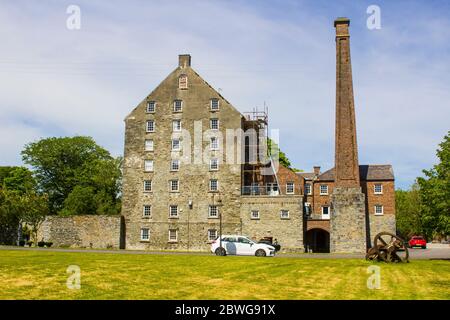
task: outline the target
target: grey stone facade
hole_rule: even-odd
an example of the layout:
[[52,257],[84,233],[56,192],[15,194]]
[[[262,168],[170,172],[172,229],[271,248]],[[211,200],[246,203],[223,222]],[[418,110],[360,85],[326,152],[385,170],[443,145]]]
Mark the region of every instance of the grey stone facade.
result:
[[366,253],[366,224],[365,201],[365,195],[361,192],[361,188],[335,187],[331,199],[333,206],[331,211],[330,226],[330,252],[361,253]]
[[[242,125],[242,115],[191,68],[189,60],[181,58],[179,66],[148,96],[126,118],[122,215],[126,218],[126,248],[131,249],[184,249],[188,248],[205,250],[209,247],[208,230],[218,230],[220,216],[223,224],[223,233],[230,232],[234,233],[240,230],[240,211],[241,165],[239,161],[227,161],[225,155],[226,129],[239,130]],[[219,151],[210,151],[210,138],[214,136],[219,138]],[[182,151],[172,151],[172,139],[182,138]],[[144,159],[154,160],[154,172],[144,172]],[[219,158],[219,170],[210,170],[208,158]],[[155,151],[144,151],[145,139],[153,140]],[[179,180],[179,191],[173,192],[169,189],[170,180]],[[181,120],[182,132],[173,132],[173,120]],[[217,179],[219,186],[217,191],[209,191],[210,179]],[[146,132],[146,124],[147,120],[154,120],[155,132]],[[180,159],[180,168],[176,171],[171,170],[170,164],[173,159]],[[140,233],[142,228],[149,229],[150,237],[145,241],[141,240]],[[210,119],[219,119],[219,130],[210,130]],[[143,188],[144,180],[151,180],[152,192],[145,192]],[[178,207],[178,217],[169,217],[170,205]],[[148,218],[143,216],[143,205],[151,205],[151,214]],[[209,217],[209,208],[218,205],[219,213],[214,217]],[[187,76],[187,88],[180,88],[179,83],[180,76]],[[182,100],[182,110],[178,112],[174,111],[174,100]],[[169,241],[169,230],[177,230],[177,241]],[[147,102],[155,102],[155,112],[146,112]],[[218,110],[211,110],[211,99],[217,99],[219,106]],[[197,156],[200,150],[204,151],[201,156]]]
[[[282,246],[281,250],[284,252],[295,251],[300,252],[304,250],[303,245],[303,201],[302,196],[253,197],[249,196],[242,196],[241,201],[242,233],[252,237],[256,240],[265,237],[271,237],[279,242]],[[258,211],[259,215],[258,219],[252,218],[251,211]],[[282,217],[281,214],[282,209],[288,211],[289,217]]]
[[89,248],[104,249],[116,249],[123,248],[123,239],[122,234],[123,228],[121,216],[95,215],[78,215],[76,216],[63,217],[57,216],[47,216],[41,225],[38,232],[38,241],[53,242],[53,246],[58,247]]
[[369,243],[369,247],[373,246],[373,240],[376,235],[381,232],[388,232],[396,235],[396,222],[395,215],[389,214],[391,215],[379,215],[369,214],[369,227],[367,236],[367,240]]

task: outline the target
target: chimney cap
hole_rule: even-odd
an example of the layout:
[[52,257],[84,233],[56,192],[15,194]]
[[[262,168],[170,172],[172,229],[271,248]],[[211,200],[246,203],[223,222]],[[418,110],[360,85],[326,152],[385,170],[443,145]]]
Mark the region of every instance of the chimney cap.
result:
[[179,57],[179,67],[183,67],[182,68],[186,67],[190,67],[191,65],[191,55],[189,54],[180,54]]
[[345,24],[349,26],[350,24],[350,19],[346,17],[337,17],[339,18],[335,19],[334,23],[334,27],[336,27],[337,24]]

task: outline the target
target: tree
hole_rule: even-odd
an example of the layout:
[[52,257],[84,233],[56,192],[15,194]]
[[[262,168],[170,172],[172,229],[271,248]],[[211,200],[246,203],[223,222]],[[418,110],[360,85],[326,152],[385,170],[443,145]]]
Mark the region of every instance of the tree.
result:
[[18,235],[20,222],[20,217],[23,208],[22,203],[20,199],[20,195],[16,192],[9,191],[4,188],[0,188],[0,244],[11,245],[15,244]]
[[[291,168],[291,163],[284,152],[281,151],[278,145],[272,139],[268,138],[267,141],[267,145],[268,151],[271,156],[275,156],[278,155],[279,161],[283,166],[287,168]],[[300,170],[296,169],[294,169],[298,171]]]
[[422,219],[422,223],[425,231],[428,237],[443,237],[450,234],[450,130],[440,144],[437,150],[437,156],[440,162],[429,170],[423,170],[425,177],[418,178],[418,183],[420,187]]
[[[23,216],[28,210],[34,210],[38,202],[35,202],[36,192],[36,182],[32,176],[31,171],[23,167],[0,167],[0,177],[1,181],[0,190],[0,243],[9,244],[14,244],[18,237],[20,232],[20,227]],[[24,202],[24,199],[33,195],[35,196],[32,201]],[[44,207],[48,206],[44,200]]]
[[38,241],[37,234],[40,227],[42,223],[45,219],[49,212],[48,203],[48,199],[46,195],[40,195],[34,192],[28,192],[21,197],[21,207],[22,211],[20,215],[21,222],[26,224],[29,227],[31,238],[35,245],[36,245]]
[[[89,213],[104,213],[109,209],[108,213],[118,213],[120,209],[120,196],[121,159],[112,157],[108,151],[97,145],[91,137],[75,136],[77,137],[49,138],[28,144],[22,152],[23,161],[34,168],[35,176],[39,190],[48,195],[50,213],[75,214],[83,214],[87,212],[76,212],[80,207],[73,202],[77,199],[86,199],[86,194],[90,194],[95,197],[96,210],[89,208]],[[89,188],[86,192],[82,192],[79,188]],[[104,203],[112,204],[105,208]]]
[[421,219],[421,212],[420,191],[419,187],[417,183],[415,183],[410,190],[396,190],[395,193],[396,215],[396,220],[397,230],[400,235],[405,239],[409,239],[412,235],[419,235],[423,234],[423,229]]

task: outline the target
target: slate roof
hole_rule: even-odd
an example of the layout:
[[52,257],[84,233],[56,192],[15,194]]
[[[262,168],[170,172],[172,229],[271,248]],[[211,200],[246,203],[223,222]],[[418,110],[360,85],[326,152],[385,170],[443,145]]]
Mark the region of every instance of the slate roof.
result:
[[315,174],[312,172],[307,173],[303,172],[297,172],[297,176],[298,174],[299,176],[304,178],[306,180],[311,180],[314,178]]
[[[391,165],[360,165],[359,167],[360,175],[360,179],[364,181],[377,180],[395,180],[393,170]],[[331,169],[319,175],[318,179],[324,181],[334,181],[334,168]]]

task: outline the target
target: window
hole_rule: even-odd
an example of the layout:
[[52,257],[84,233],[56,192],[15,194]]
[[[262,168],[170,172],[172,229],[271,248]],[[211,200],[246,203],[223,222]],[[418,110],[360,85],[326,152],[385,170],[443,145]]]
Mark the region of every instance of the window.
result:
[[177,131],[177,132],[181,131],[181,120],[173,120],[172,125],[173,123],[173,131]]
[[145,151],[154,151],[154,144],[153,140],[151,140],[147,139],[149,140],[145,140]]
[[211,205],[209,206],[209,210],[208,217],[211,218],[218,218],[218,206],[216,205]]
[[322,209],[322,219],[329,219],[330,217],[329,215],[330,211],[328,206],[323,206]]
[[211,144],[210,146],[210,150],[219,150],[219,146],[218,139],[217,137],[211,137],[210,140]]
[[208,241],[213,241],[217,239],[218,237],[218,233],[216,229],[209,229],[208,232]]
[[182,111],[182,107],[183,103],[182,100],[175,100],[174,103],[174,112],[180,112]]
[[151,205],[144,205],[143,208],[143,216],[146,217],[150,217],[151,215]]
[[172,151],[177,151],[181,150],[181,143],[180,139],[172,139]]
[[153,172],[154,168],[154,164],[153,160],[145,160],[144,163],[144,171],[147,172]]
[[219,110],[219,100],[215,98],[211,99],[210,107],[212,111],[216,111]]
[[216,179],[210,179],[210,191],[218,191],[218,180]]
[[178,171],[180,166],[180,161],[178,160],[171,160],[171,165],[170,170],[173,171]]
[[281,210],[280,215],[281,219],[289,219],[289,211],[287,210]]
[[170,180],[169,185],[170,183],[170,191],[173,192],[178,192],[179,190],[179,180]]
[[148,101],[147,104],[146,112],[149,113],[153,113],[155,112],[156,102],[154,101]]
[[327,195],[328,193],[328,186],[326,185],[320,185],[320,195]]
[[217,158],[214,158],[210,159],[210,170],[213,170],[214,171],[219,169],[219,162]]
[[383,188],[382,184],[375,184],[374,187],[374,193],[377,194],[382,194],[383,192]]
[[149,241],[150,236],[149,229],[147,228],[141,228],[141,241]]
[[155,130],[155,125],[154,120],[148,120],[146,123],[146,131],[149,132],[154,132]]
[[286,189],[286,193],[289,194],[293,194],[294,192],[294,183],[292,182],[287,182]]
[[383,206],[381,205],[375,205],[375,215],[383,215],[384,213]]
[[305,193],[306,195],[310,195],[312,194],[312,190],[311,185],[310,183],[306,183],[305,186]]
[[170,205],[169,208],[169,217],[172,218],[178,218],[179,214],[178,216],[178,206],[176,205]]
[[260,215],[258,210],[252,210],[251,213],[251,219],[260,219]]
[[218,130],[219,128],[219,120],[215,118],[214,119],[210,119],[210,129],[214,130]]
[[169,229],[169,242],[177,242],[178,238],[178,230],[174,229]]
[[151,192],[152,190],[152,180],[144,180],[144,192]]
[[187,89],[188,87],[188,80],[187,75],[183,74],[179,76],[179,89]]

